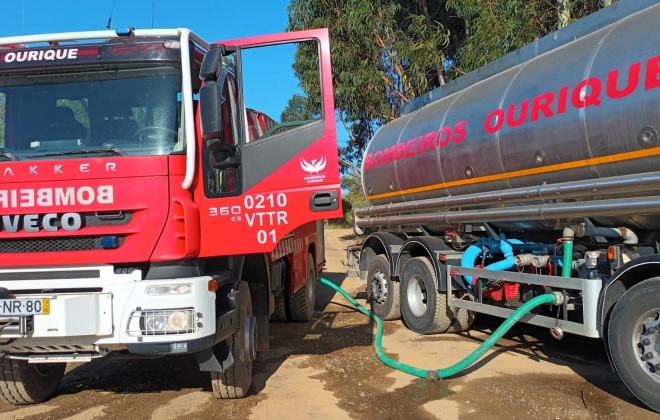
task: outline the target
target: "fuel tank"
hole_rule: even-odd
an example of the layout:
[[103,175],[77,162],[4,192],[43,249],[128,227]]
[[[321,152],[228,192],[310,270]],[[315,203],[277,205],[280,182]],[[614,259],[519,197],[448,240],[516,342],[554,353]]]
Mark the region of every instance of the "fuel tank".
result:
[[[368,144],[362,163],[362,177],[364,192],[371,206],[482,193],[650,172],[660,170],[660,33],[656,28],[660,18],[660,3],[642,0],[633,2],[619,2],[435,90],[411,104],[404,115],[382,127]],[[605,226],[626,224],[640,228],[660,228],[659,217],[613,215],[600,216],[598,223]],[[624,198],[628,196],[659,195],[660,191],[634,192],[619,191],[604,198]]]

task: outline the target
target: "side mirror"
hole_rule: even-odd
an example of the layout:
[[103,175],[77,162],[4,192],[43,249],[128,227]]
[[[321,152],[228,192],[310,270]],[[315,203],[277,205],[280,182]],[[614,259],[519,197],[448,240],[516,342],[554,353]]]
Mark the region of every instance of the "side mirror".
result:
[[228,50],[223,44],[214,44],[204,57],[200,70],[200,79],[205,82],[210,81],[217,81],[218,78],[220,65],[224,56],[229,52],[234,52],[235,49]]
[[204,58],[200,71],[200,78],[204,83],[199,92],[199,103],[201,130],[202,138],[211,152],[210,164],[214,169],[236,168],[241,164],[241,152],[240,147],[223,141],[223,128],[222,109],[224,100],[231,100],[223,97],[222,86],[225,82],[224,77],[218,84],[218,78],[221,71],[222,58],[226,53],[226,49],[221,45],[210,49]]
[[211,149],[210,162],[210,167],[217,169],[222,169],[237,168],[241,162],[241,150],[240,146],[230,145],[221,142],[216,139],[207,142],[207,147]]
[[216,81],[207,81],[200,89],[199,103],[201,128],[202,138],[211,152],[211,167],[216,169],[235,168],[239,166],[241,162],[241,150],[239,146],[233,144],[225,143],[223,139],[222,103],[223,101],[222,90]]
[[201,129],[202,138],[207,141],[213,139],[220,139],[222,132],[222,92],[221,88],[216,81],[206,81],[200,89],[199,96],[199,105]]

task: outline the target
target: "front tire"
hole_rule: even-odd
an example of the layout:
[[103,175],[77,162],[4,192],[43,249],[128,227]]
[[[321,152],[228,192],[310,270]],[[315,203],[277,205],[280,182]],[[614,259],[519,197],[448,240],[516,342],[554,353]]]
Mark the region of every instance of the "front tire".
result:
[[290,295],[289,302],[290,317],[292,321],[305,322],[310,321],[313,316],[315,302],[317,277],[316,269],[312,254],[308,253],[307,256],[307,263],[305,285],[302,287],[292,295]]
[[399,283],[391,279],[389,263],[386,256],[381,254],[375,257],[371,262],[368,269],[367,280],[367,290],[372,312],[383,320],[396,320],[401,317],[400,300],[400,287]]
[[629,390],[645,404],[655,411],[660,412],[660,395],[658,391],[660,384],[660,276],[639,283],[628,290],[615,305],[612,312],[608,328],[608,343],[614,366],[620,377]]
[[400,291],[401,309],[404,320],[409,329],[419,334],[454,333],[465,331],[470,327],[474,319],[474,312],[461,308],[452,309],[447,303],[447,294],[437,291],[437,279],[434,268],[428,259],[421,257],[414,257],[403,268],[401,289]]
[[251,385],[252,379],[252,362],[256,357],[256,320],[253,316],[251,294],[247,282],[239,281],[238,289],[240,294],[239,307],[239,324],[234,334],[225,341],[234,359],[234,363],[224,372],[212,372],[212,386],[214,397],[221,399],[235,399],[245,397]]
[[15,405],[23,405],[41,403],[51,398],[55,393],[59,387],[66,367],[66,363],[29,364],[27,360],[15,360],[6,358],[2,358],[2,369],[0,372],[0,400]]

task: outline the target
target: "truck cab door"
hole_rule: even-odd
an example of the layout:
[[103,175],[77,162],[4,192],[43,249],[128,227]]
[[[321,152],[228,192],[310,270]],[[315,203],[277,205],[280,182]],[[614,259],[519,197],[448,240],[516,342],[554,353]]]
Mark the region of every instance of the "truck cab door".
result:
[[341,194],[331,73],[329,37],[326,28],[234,40],[214,44],[204,60],[200,74],[204,84],[200,92],[198,117],[200,121],[198,174],[194,192],[201,217],[201,256],[271,252],[280,239],[299,226],[316,220],[341,217]]

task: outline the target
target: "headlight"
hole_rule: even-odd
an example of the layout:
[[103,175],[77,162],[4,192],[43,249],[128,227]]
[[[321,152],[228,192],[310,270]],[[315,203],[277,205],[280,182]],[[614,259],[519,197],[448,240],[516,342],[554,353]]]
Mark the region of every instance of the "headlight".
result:
[[183,309],[144,310],[138,313],[140,318],[140,325],[141,335],[158,335],[179,334],[194,333],[196,329],[195,318],[195,312],[193,308],[186,308]]
[[180,311],[175,312],[171,313],[168,317],[167,323],[170,329],[175,330],[187,330],[192,323],[191,314]]
[[166,319],[165,315],[153,313],[155,314],[150,314],[145,317],[145,328],[147,332],[151,331],[155,332],[156,331],[162,331],[165,327],[166,323]]

